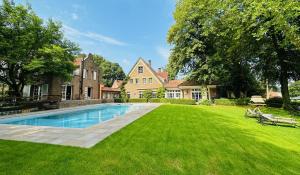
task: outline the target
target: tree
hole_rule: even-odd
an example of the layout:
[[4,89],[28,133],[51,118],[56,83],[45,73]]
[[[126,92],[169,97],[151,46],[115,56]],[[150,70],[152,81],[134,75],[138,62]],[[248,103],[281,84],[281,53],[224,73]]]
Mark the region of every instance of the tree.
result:
[[298,81],[297,81],[293,83],[289,86],[289,90],[291,97],[296,97],[300,96],[300,80]]
[[300,44],[299,25],[299,1],[293,0],[282,1],[278,0],[271,1],[265,0],[244,0],[238,1],[232,0],[222,1],[222,4],[217,0],[182,0],[177,3],[176,10],[174,16],[176,22],[169,31],[168,40],[174,47],[171,54],[168,67],[173,75],[181,71],[188,74],[190,78],[204,83],[208,83],[216,81],[222,84],[230,83],[231,86],[243,91],[249,91],[258,80],[268,81],[272,83],[277,82],[281,83],[281,89],[283,96],[284,106],[289,105],[288,83],[289,79],[299,79],[300,69],[298,61]]
[[121,80],[125,79],[126,76],[121,66],[117,63],[113,63],[107,60],[103,57],[98,55],[95,55],[94,58],[97,64],[99,65],[102,76],[102,83],[106,86],[112,86],[113,82],[116,80]]
[[161,87],[159,89],[158,87],[157,94],[157,98],[165,98],[165,88]]
[[152,90],[145,90],[143,93],[143,98],[147,99],[148,102],[150,98],[151,100],[152,96]]
[[24,85],[31,83],[38,82],[48,76],[57,76],[66,79],[70,78],[70,76],[74,68],[73,62],[75,53],[78,53],[78,47],[73,43],[64,39],[60,24],[51,20],[44,23],[42,19],[37,16],[29,6],[15,5],[7,0],[3,0],[3,3],[0,7],[0,81],[8,85],[12,96],[21,98]]

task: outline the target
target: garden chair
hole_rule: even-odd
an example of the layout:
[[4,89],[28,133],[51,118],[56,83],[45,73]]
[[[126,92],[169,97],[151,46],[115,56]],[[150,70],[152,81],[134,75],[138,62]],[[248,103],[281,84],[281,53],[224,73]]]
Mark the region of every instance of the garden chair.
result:
[[267,105],[265,103],[265,100],[261,97],[263,96],[251,96],[250,103],[250,105],[261,106]]
[[277,117],[273,116],[275,115],[269,114],[262,114],[260,117],[260,121],[262,124],[269,123],[273,124],[274,125],[283,124],[290,125],[294,127],[297,127],[298,122],[293,118],[289,118]]

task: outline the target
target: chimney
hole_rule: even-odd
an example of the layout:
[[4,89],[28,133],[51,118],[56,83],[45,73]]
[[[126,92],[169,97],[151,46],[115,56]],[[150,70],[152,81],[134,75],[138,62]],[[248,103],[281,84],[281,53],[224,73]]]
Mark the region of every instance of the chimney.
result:
[[152,64],[151,66],[151,60],[149,58],[148,62],[151,68]]
[[161,72],[161,68],[158,68],[158,72]]

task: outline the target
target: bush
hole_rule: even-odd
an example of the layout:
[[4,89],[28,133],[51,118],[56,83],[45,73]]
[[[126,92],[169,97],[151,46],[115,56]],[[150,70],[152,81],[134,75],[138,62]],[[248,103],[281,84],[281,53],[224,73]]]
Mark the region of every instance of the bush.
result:
[[215,99],[215,104],[220,105],[248,105],[250,102],[250,98],[244,98],[232,99],[222,98],[220,99]]
[[115,98],[114,101],[114,103],[124,103],[124,100],[121,98]]
[[153,98],[149,99],[149,102],[152,103],[161,103],[161,100],[163,99],[157,98]]
[[281,108],[283,104],[283,102],[282,98],[278,97],[274,97],[274,98],[267,99],[266,102],[265,102],[268,107],[270,107]]
[[237,98],[239,99],[235,99],[235,104],[238,105],[248,105],[249,104],[251,99],[249,98]]
[[235,105],[235,103],[234,99],[220,98],[222,99],[215,99],[215,104],[218,105]]
[[128,99],[128,102],[131,103],[147,103],[148,102],[147,99],[143,98],[139,98],[135,99]]
[[166,99],[169,103],[174,104],[182,104],[191,105],[195,105],[196,103],[196,101],[191,99]]
[[210,100],[204,99],[202,100],[201,100],[199,104],[203,105],[207,105],[208,106],[212,105],[212,102]]

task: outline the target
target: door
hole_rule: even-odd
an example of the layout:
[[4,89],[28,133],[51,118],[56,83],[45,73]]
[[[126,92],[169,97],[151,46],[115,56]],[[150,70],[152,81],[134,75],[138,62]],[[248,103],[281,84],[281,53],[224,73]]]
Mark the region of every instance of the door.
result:
[[67,86],[66,89],[66,100],[71,100],[72,98],[72,86]]

